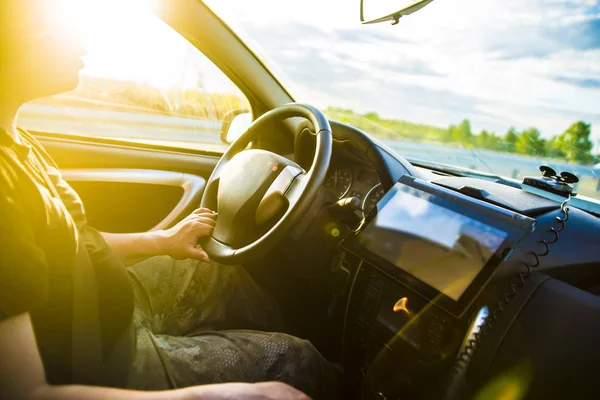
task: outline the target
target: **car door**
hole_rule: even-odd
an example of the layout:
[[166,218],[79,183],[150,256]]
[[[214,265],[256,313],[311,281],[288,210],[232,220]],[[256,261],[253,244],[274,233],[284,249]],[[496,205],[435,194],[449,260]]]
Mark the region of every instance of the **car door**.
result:
[[[248,98],[228,76],[186,38],[153,13],[132,10],[128,13],[116,14],[109,12],[102,16],[102,29],[89,31],[86,67],[80,72],[80,84],[74,91],[34,101],[25,105],[19,114],[18,125],[35,135],[58,164],[64,177],[80,195],[84,203],[90,224],[100,230],[111,232],[132,232],[159,229],[171,226],[198,206],[207,180],[226,145],[221,138],[222,121],[231,113],[249,112],[253,109]],[[209,10],[202,8],[196,18],[210,18],[230,40],[239,40]],[[185,14],[182,4],[169,15]],[[218,54],[213,53],[211,58],[218,60]],[[229,63],[229,71],[236,69]],[[246,93],[252,92],[245,84]]]
[[137,232],[166,228],[172,225],[199,206],[206,181],[218,159],[218,155],[187,152],[181,149],[170,149],[107,142],[96,140],[52,136],[38,132],[38,138],[60,167],[63,176],[82,198],[90,224],[100,230],[114,233]]

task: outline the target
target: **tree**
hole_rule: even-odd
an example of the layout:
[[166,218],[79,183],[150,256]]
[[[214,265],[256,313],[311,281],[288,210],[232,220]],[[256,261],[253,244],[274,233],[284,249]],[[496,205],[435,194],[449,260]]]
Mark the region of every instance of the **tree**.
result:
[[443,135],[441,139],[444,142],[449,143],[453,141],[454,131],[456,129],[456,125],[450,125],[446,131]]
[[468,145],[472,144],[472,139],[473,135],[472,135],[470,123],[468,119],[464,119],[452,132],[452,141],[459,144]]
[[379,121],[380,118],[377,113],[373,112],[368,112],[363,115],[365,117],[363,118],[369,119],[375,121]]
[[591,131],[591,125],[587,124],[582,121],[578,121],[571,125],[558,139],[558,143],[557,147],[565,154],[568,161],[586,164],[591,163],[594,157],[590,154],[594,144],[589,139]]
[[486,130],[482,130],[480,134],[478,135],[477,136],[475,141],[477,145],[477,147],[484,148],[488,148],[490,143],[491,137],[491,136]]
[[518,138],[518,134],[517,133],[513,127],[511,127],[507,132],[504,137],[504,142],[503,146],[505,151],[510,152],[515,152],[516,150],[516,143]]
[[493,150],[502,150],[502,139],[493,132],[489,132],[484,129],[480,134],[475,137],[475,142],[478,148],[483,148]]
[[559,145],[560,142],[558,136],[555,136],[545,142],[545,148],[546,156],[552,158],[566,158],[565,154],[562,150]]
[[488,144],[487,148],[492,150],[499,151],[503,150],[503,139],[495,134],[494,132],[491,132],[489,137]]
[[515,144],[515,148],[518,153],[527,154],[535,156],[545,156],[545,140],[541,138],[540,132],[535,128],[530,128],[525,130],[519,135],[517,140]]

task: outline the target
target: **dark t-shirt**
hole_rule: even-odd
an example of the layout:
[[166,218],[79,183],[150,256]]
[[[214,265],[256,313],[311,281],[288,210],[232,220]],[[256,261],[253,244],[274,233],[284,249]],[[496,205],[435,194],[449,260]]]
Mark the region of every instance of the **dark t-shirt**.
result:
[[57,167],[38,142],[25,132],[21,132],[21,144],[16,142],[5,132],[0,130],[0,320],[26,312],[30,313],[47,380],[52,384],[67,384],[71,383],[124,386],[133,349],[131,321],[133,306],[133,294],[125,269],[96,230],[88,226],[83,206],[77,194],[62,178]]

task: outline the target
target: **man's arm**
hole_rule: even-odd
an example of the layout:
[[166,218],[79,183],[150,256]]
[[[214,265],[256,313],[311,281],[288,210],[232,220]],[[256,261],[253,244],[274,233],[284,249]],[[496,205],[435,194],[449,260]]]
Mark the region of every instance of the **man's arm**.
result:
[[158,255],[169,255],[176,259],[192,258],[208,262],[210,258],[203,250],[197,247],[197,243],[200,238],[210,236],[214,228],[216,216],[211,210],[204,208],[199,208],[172,228],[165,230],[141,233],[123,234],[101,233],[106,242],[126,266],[140,262],[147,258]]
[[21,314],[0,322],[0,372],[0,398],[11,399],[66,399],[75,399],[88,400],[118,398],[126,400],[160,399],[200,399],[200,396],[196,396],[193,389],[165,392],[140,392],[96,387],[74,386],[51,386],[46,383],[42,364],[37,348],[29,314]]
[[273,382],[254,384],[241,384],[237,383],[200,386],[168,391],[154,391],[148,392],[76,385],[54,386],[46,384],[43,367],[37,347],[30,319],[29,314],[23,313],[0,322],[0,399],[31,400],[103,400],[112,399],[135,400],[222,400],[229,399],[252,400],[309,400],[302,393],[284,384]]

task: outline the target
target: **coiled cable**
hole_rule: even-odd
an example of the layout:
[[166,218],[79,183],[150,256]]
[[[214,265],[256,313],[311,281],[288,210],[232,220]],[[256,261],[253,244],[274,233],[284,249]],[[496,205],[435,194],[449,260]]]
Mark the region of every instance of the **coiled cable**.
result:
[[560,233],[565,229],[566,223],[569,219],[569,209],[567,205],[569,197],[560,205],[561,216],[555,216],[555,222],[558,226],[551,226],[549,231],[554,235],[550,240],[543,239],[539,241],[544,247],[544,251],[539,253],[531,250],[528,254],[533,257],[534,263],[530,263],[524,259],[523,264],[526,269],[518,274],[519,282],[512,283],[509,290],[504,293],[494,307],[490,308],[488,315],[467,340],[459,352],[448,374],[443,377],[433,391],[439,396],[442,389],[444,399],[454,399],[461,384],[461,380],[464,376],[466,370],[477,348],[482,342],[484,338],[488,336],[494,325],[506,308],[511,300],[515,297],[517,293],[524,285],[527,279],[532,275],[532,271],[540,265],[540,258],[548,256],[550,252],[550,246],[557,242],[560,238]]

